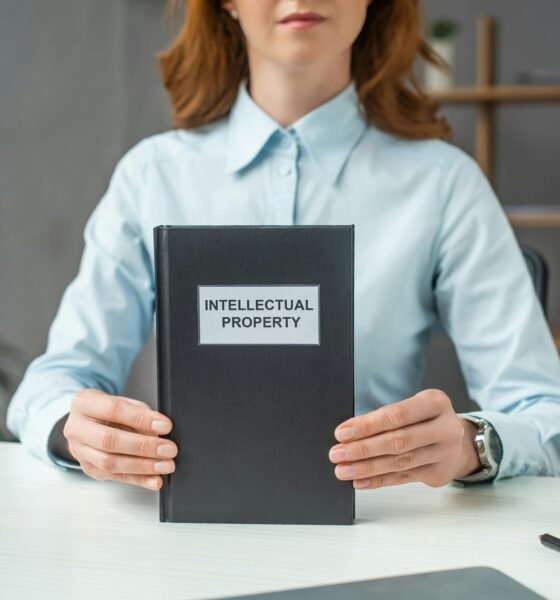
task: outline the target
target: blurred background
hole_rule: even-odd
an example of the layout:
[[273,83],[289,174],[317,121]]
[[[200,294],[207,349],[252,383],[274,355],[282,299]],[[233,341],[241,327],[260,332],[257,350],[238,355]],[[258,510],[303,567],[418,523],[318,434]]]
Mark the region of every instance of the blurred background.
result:
[[[165,48],[175,32],[164,22],[164,0],[0,0],[0,439],[13,439],[5,426],[5,410],[11,394],[27,363],[45,350],[48,330],[65,288],[76,275],[83,246],[83,226],[106,189],[117,160],[141,138],[171,128],[167,97],[158,78],[155,53]],[[475,157],[487,173],[514,226],[519,241],[537,249],[547,261],[550,276],[548,317],[553,332],[560,330],[560,40],[560,2],[554,0],[422,0],[425,33],[452,68],[445,75],[418,69],[429,92],[443,101],[442,113],[448,117],[454,130],[453,142]],[[439,387],[450,395],[458,411],[472,408],[450,340],[436,327],[424,387]],[[152,338],[133,366],[124,394],[156,405],[155,352]]]

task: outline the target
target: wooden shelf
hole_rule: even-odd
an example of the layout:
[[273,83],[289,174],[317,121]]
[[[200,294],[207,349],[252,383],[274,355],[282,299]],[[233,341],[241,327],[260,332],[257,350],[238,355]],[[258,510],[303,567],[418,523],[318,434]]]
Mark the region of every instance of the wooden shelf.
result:
[[507,102],[513,103],[520,102],[556,102],[560,101],[560,85],[549,85],[545,86],[523,85],[499,86],[492,85],[488,86],[455,87],[447,89],[437,90],[427,90],[428,95],[442,102],[448,103]]
[[497,103],[529,103],[560,102],[560,85],[551,84],[543,85],[526,84],[522,85],[494,85],[495,34],[494,22],[488,16],[479,16],[477,26],[476,76],[474,85],[463,87],[455,87],[440,90],[426,89],[424,93],[443,103],[456,104],[471,104],[476,107],[475,156],[481,168],[491,182],[494,183],[494,114]]
[[548,206],[505,206],[504,209],[511,224],[518,227],[549,228],[560,228],[560,207]]

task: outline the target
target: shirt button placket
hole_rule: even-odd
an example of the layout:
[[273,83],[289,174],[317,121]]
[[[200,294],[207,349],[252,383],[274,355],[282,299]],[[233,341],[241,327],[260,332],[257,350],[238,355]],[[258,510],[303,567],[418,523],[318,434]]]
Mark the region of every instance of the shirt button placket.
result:
[[297,158],[298,150],[296,142],[285,135],[279,143],[280,151],[275,159],[274,180],[274,212],[277,224],[294,224],[295,205],[297,189]]

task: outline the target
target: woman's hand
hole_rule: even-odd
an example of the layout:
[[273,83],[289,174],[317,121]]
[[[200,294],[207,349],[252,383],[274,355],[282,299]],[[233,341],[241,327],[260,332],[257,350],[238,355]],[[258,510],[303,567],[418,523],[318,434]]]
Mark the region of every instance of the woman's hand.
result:
[[176,456],[178,449],[173,441],[159,439],[158,434],[168,434],[172,428],[172,422],[168,417],[151,409],[146,403],[120,396],[113,396],[94,389],[86,389],[77,393],[72,400],[71,410],[63,430],[63,435],[68,441],[68,451],[78,461],[86,474],[96,480],[113,480],[140,486],[157,491],[163,483],[158,473],[172,473],[176,467],[172,458]]
[[342,443],[331,448],[329,459],[336,464],[335,475],[341,480],[354,480],[354,488],[368,489],[411,482],[423,482],[432,487],[442,486],[457,477],[462,477],[479,470],[481,466],[474,444],[476,425],[457,416],[447,395],[438,389],[426,389],[412,397],[343,422],[335,431],[335,438]]

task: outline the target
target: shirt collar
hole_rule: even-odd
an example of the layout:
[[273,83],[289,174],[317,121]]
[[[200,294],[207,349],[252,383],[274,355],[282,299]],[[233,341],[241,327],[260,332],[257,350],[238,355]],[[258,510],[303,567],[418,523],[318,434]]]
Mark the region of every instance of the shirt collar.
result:
[[[288,130],[294,130],[313,159],[331,184],[335,182],[352,149],[367,127],[367,122],[359,102],[354,82],[353,81],[335,96],[303,116],[290,126]],[[276,131],[288,132],[254,102],[247,89],[247,78],[241,82],[237,96],[230,112],[226,153],[226,173],[230,174],[238,171],[250,165]]]

